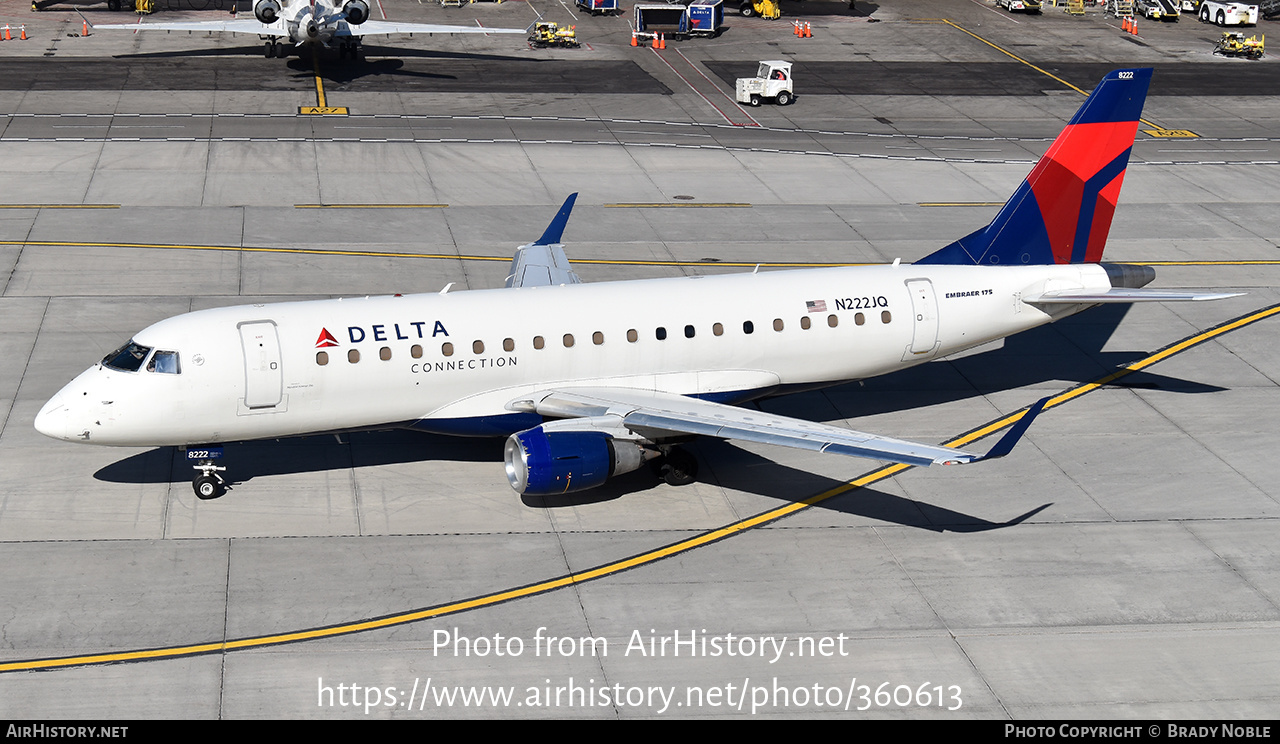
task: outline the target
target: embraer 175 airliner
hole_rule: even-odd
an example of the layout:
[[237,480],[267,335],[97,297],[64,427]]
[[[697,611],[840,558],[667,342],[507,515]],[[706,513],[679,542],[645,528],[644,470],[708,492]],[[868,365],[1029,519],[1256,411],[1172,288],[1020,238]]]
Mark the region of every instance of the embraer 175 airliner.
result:
[[393,22],[369,20],[370,10],[367,0],[282,0],[259,0],[255,0],[252,18],[211,21],[93,25],[94,30],[104,30],[221,32],[254,34],[265,40],[264,53],[266,57],[285,57],[289,53],[281,39],[285,39],[297,46],[316,44],[327,48],[336,38],[340,57],[350,56],[354,59],[359,55],[359,38],[369,35],[451,33],[527,33],[526,29],[493,28]]
[[674,444],[698,434],[920,465],[966,463],[1006,455],[1044,402],[1037,404],[985,456],[734,407],[752,399],[889,373],[1047,323],[1100,303],[1215,299],[1234,295],[1145,290],[1155,273],[1151,268],[1100,263],[1152,71],[1138,68],[1108,73],[991,223],[913,264],[811,269],[582,284],[567,260],[560,240],[576,196],[569,197],[539,240],[517,249],[505,289],[238,306],[192,312],[155,323],[72,381],[43,406],[34,423],[43,434],[66,441],[119,446],[180,446],[198,463],[193,485],[200,498],[218,497],[226,487],[218,443],[360,429],[405,428],[455,435],[508,436],[504,456],[508,482],[520,494],[547,495],[585,490],[648,463],[672,485],[694,480],[697,460]]

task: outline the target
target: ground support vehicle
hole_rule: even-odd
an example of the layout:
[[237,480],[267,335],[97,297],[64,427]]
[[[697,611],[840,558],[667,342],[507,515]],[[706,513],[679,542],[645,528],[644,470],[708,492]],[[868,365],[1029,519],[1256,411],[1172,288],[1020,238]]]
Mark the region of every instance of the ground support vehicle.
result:
[[1207,23],[1211,22],[1219,26],[1240,25],[1256,25],[1260,14],[1259,6],[1238,2],[1222,2],[1218,0],[1203,0],[1199,8],[1199,20]]
[[767,19],[776,19],[781,17],[781,9],[778,0],[741,0],[738,6],[738,10],[740,14],[746,17],[757,16]]
[[764,99],[772,99],[779,105],[789,105],[794,99],[791,62],[776,60],[760,61],[756,78],[740,78],[736,80],[736,100],[741,103],[746,103],[752,106],[759,106]]
[[998,0],[998,5],[1004,8],[1010,12],[1023,12],[1029,14],[1040,14],[1042,11],[1042,0]]
[[1244,57],[1250,59],[1261,59],[1264,55],[1264,44],[1265,36],[1260,38],[1256,35],[1246,38],[1242,32],[1223,32],[1222,36],[1217,43],[1214,50],[1215,55],[1238,57]]
[[581,46],[576,37],[576,27],[559,27],[557,23],[546,21],[537,21],[532,32],[528,39],[529,43],[536,48],[557,47],[575,48]]

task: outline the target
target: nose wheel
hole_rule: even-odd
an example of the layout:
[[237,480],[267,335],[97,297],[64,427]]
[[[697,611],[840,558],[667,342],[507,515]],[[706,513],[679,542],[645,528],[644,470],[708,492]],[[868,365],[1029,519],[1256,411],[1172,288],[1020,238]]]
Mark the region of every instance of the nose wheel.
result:
[[216,460],[223,456],[221,445],[198,449],[187,449],[186,454],[186,460],[196,463],[192,467],[197,473],[192,482],[193,491],[198,498],[204,500],[214,499],[226,494],[226,481],[222,474],[228,468],[214,464]]
[[192,467],[199,472],[193,480],[193,490],[198,498],[204,500],[215,499],[225,494],[225,480],[220,473],[226,471],[226,467],[214,465],[211,461],[204,461]]

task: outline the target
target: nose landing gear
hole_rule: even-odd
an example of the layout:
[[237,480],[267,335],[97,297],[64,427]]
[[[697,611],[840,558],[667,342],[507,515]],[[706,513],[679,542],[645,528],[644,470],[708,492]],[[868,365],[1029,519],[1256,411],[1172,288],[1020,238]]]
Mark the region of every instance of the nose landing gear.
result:
[[221,446],[201,449],[187,449],[186,454],[186,460],[198,462],[192,468],[199,472],[194,478],[192,484],[196,496],[203,500],[215,499],[225,494],[226,490],[226,479],[220,474],[226,471],[226,467],[215,465],[214,460],[219,459],[224,455]]

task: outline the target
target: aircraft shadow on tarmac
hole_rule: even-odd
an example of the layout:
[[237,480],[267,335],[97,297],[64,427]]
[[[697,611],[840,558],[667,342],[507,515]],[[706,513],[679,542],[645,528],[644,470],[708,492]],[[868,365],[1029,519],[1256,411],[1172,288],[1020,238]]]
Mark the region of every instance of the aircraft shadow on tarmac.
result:
[[[832,418],[831,399],[839,400],[845,408],[839,413],[855,418],[953,402],[1000,391],[1052,383],[1080,383],[1095,380],[1119,366],[1146,356],[1145,352],[1107,351],[1102,350],[1130,308],[1126,305],[1108,305],[1008,338],[1002,348],[921,366],[868,381],[766,400],[761,407],[772,412],[803,418]],[[500,473],[504,440],[449,437],[402,430],[345,433],[340,441],[331,435],[227,444],[225,460],[232,492],[259,477],[436,461],[490,463]],[[842,481],[786,466],[786,450],[779,449],[776,461],[718,440],[704,439],[695,443],[703,470],[698,480],[785,501],[795,501],[840,485]],[[1005,522],[993,522],[864,487],[818,506],[889,522],[935,530],[978,531],[1016,525],[1050,506],[1046,504]],[[175,448],[157,448],[117,461],[95,472],[96,480],[118,483],[185,483],[194,473]],[[599,489],[557,497],[523,497],[524,504],[536,508],[555,508],[603,502],[657,488],[660,481],[645,468],[611,479]],[[1221,387],[1138,371],[1111,385],[1192,394],[1223,391]]]

